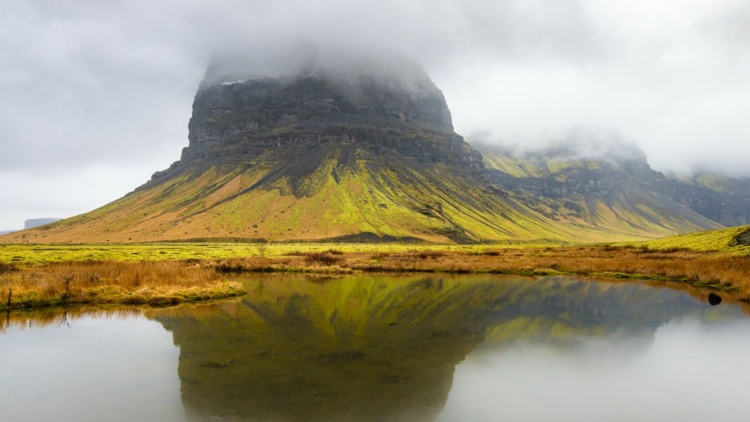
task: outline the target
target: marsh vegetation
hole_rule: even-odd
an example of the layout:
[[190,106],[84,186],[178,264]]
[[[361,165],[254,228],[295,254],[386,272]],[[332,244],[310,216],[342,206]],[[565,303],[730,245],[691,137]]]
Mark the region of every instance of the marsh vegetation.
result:
[[504,245],[329,244],[201,243],[94,245],[0,245],[0,309],[84,303],[111,303],[168,305],[182,302],[235,296],[244,293],[241,287],[225,280],[233,273],[258,272],[342,274],[363,273],[483,273],[530,276],[563,275],[587,276],[606,279],[641,279],[665,282],[682,282],[701,287],[720,290],[738,300],[750,301],[750,258],[742,245],[729,250],[693,250],[660,241],[658,245],[638,244],[592,246]]
[[238,283],[223,281],[217,272],[210,268],[195,263],[171,261],[147,262],[96,261],[92,262],[72,262],[22,266],[11,264],[0,264],[0,296],[3,300],[0,308],[28,308],[74,304],[123,304],[160,306],[241,295],[245,292]]

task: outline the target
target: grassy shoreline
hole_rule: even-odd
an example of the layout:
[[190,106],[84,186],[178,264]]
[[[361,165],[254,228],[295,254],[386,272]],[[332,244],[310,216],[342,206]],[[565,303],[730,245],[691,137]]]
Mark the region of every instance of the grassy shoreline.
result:
[[684,283],[699,287],[725,291],[739,300],[750,302],[750,257],[683,250],[657,250],[644,248],[601,246],[569,247],[522,249],[491,249],[478,253],[427,251],[414,250],[409,252],[365,254],[361,253],[346,253],[333,249],[321,252],[301,253],[296,256],[265,258],[248,258],[224,260],[216,266],[218,271],[230,273],[253,272],[296,272],[345,274],[362,272],[405,273],[496,274],[539,277],[561,275],[580,276],[609,280],[641,280]]
[[237,296],[245,293],[240,283],[227,281],[229,273],[258,272],[347,274],[370,272],[405,273],[497,274],[527,276],[572,275],[611,280],[619,279],[685,283],[698,287],[722,290],[737,300],[750,302],[750,258],[746,254],[698,251],[677,248],[655,249],[644,246],[605,246],[515,247],[483,245],[308,244],[137,244],[133,245],[0,245],[0,310],[78,304],[142,304],[158,306]]
[[20,266],[0,262],[0,310],[34,308],[80,304],[114,304],[167,306],[181,303],[240,296],[246,292],[240,283],[224,281],[216,271],[196,265],[180,262],[140,262],[100,261],[96,262],[74,262]]

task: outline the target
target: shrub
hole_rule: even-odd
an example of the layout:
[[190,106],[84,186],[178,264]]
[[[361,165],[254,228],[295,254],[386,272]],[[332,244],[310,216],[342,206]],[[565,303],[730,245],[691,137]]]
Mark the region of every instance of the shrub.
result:
[[420,259],[427,259],[429,258],[436,259],[440,257],[445,256],[445,253],[437,251],[421,251],[423,252],[418,252],[415,256]]
[[320,252],[316,253],[310,253],[305,256],[307,256],[306,261],[311,264],[316,264],[314,263],[331,266],[337,264],[342,261],[342,258],[332,255],[327,252]]
[[2,274],[14,272],[19,271],[19,269],[16,265],[7,263],[4,263],[0,262],[0,274]]

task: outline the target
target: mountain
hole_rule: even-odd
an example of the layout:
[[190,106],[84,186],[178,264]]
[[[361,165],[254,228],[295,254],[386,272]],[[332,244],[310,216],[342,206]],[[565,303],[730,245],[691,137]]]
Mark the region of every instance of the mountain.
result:
[[[579,176],[560,168],[545,173],[519,174],[504,168],[498,155],[482,155],[453,131],[451,115],[442,94],[420,67],[403,60],[380,62],[357,58],[345,64],[307,58],[271,76],[257,72],[245,62],[216,60],[210,67],[194,98],[188,141],[179,160],[125,197],[96,210],[46,226],[4,236],[1,242],[108,242],[225,239],[280,241],[419,241],[447,243],[553,241],[585,242],[640,239],[720,227],[718,222],[652,190],[653,186],[634,182],[621,189],[609,187],[609,181],[623,173],[648,171],[637,166],[623,169],[615,177],[606,175],[614,168],[588,168]],[[570,179],[561,186],[559,170]],[[564,188],[566,193],[561,196],[550,192]]]
[[[24,225],[24,229],[30,229],[62,220],[59,218],[37,218],[35,219],[27,219]],[[0,231],[0,235],[12,233],[19,230],[8,230],[6,231]]]
[[718,251],[738,255],[750,255],[750,225],[733,227],[715,230],[690,233],[666,237],[653,240],[644,243],[641,245],[654,249],[663,249],[686,248],[699,251]]
[[726,226],[750,225],[750,179],[736,179],[705,172],[695,174],[689,178],[679,178],[673,177],[667,178],[667,182],[662,189],[662,193],[702,215]]
[[29,229],[56,222],[62,220],[59,218],[38,218],[34,219],[27,219],[24,225],[24,229]]
[[557,220],[586,221],[594,225],[611,226],[627,225],[635,229],[660,231],[667,227],[677,228],[677,232],[691,232],[689,224],[712,228],[750,224],[750,182],[701,172],[689,178],[668,177],[652,169],[647,163],[645,154],[634,146],[619,145],[615,153],[588,158],[581,156],[579,151],[564,144],[528,152],[515,152],[503,147],[476,144],[477,148],[482,152],[491,182],[505,187],[537,211],[550,218]]
[[195,97],[189,128],[189,146],[184,149],[180,160],[129,195],[99,209],[40,229],[15,234],[10,241],[54,242],[143,241],[214,238],[261,239],[279,241],[335,239],[366,240],[414,240],[440,242],[460,242],[573,238],[575,231],[547,219],[522,204],[498,196],[485,182],[482,156],[453,131],[451,116],[442,94],[419,67],[402,66],[396,76],[367,63],[354,64],[344,72],[323,66],[274,77],[243,74],[221,63],[211,66]]

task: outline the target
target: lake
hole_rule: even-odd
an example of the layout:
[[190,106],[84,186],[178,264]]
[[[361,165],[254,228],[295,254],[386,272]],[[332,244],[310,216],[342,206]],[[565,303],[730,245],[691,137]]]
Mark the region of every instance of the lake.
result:
[[750,370],[750,319],[746,308],[726,300],[713,307],[707,300],[708,292],[686,287],[667,288],[656,284],[595,282],[565,277],[529,279],[494,276],[350,276],[338,278],[270,275],[242,277],[249,294],[234,300],[173,308],[92,310],[83,308],[8,313],[0,318],[0,421],[363,421],[667,421],[746,420],[750,411],[746,378]]

